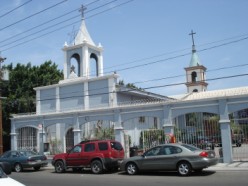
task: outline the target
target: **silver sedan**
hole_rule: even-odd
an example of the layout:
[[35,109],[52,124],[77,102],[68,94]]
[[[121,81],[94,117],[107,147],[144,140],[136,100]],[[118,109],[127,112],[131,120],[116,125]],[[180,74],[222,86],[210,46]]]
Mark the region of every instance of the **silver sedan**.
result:
[[176,171],[182,176],[186,176],[190,175],[192,171],[201,172],[205,168],[218,164],[219,159],[215,157],[215,152],[211,150],[202,150],[196,147],[186,144],[177,144],[171,143],[157,146],[150,149],[140,156],[136,156],[129,158],[125,159],[121,164],[120,169],[126,172],[130,175],[136,174],[140,171]]

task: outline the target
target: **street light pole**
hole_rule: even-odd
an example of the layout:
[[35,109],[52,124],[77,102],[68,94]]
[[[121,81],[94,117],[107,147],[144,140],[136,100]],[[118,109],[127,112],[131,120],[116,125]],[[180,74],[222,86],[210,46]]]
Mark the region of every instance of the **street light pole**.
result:
[[[3,152],[3,134],[2,119],[2,104],[1,97],[2,85],[0,88],[0,156]],[[2,58],[0,55],[0,84],[2,81],[2,69],[1,65],[6,59],[7,58]]]

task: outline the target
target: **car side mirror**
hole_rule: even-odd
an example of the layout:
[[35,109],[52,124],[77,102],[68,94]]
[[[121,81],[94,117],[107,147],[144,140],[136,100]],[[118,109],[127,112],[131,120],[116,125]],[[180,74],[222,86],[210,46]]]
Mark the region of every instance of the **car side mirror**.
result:
[[11,164],[7,162],[0,162],[0,167],[5,173],[6,174],[8,175],[11,174]]

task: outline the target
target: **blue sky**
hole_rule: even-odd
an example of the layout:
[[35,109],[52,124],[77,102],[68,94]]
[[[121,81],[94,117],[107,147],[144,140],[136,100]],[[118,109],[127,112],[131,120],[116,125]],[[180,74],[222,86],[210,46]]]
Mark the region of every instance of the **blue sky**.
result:
[[[25,64],[29,62],[33,65],[39,65],[49,59],[57,64],[63,70],[63,53],[61,49],[65,41],[70,43],[72,33],[79,29],[81,17],[77,9],[82,5],[90,4],[85,13],[87,28],[95,44],[101,43],[104,49],[103,57],[105,74],[115,71],[120,75],[120,79],[127,83],[135,83],[136,86],[144,88],[157,87],[146,90],[165,95],[185,94],[187,90],[185,85],[173,86],[165,86],[171,84],[182,83],[186,81],[185,68],[189,66],[192,42],[189,34],[193,28],[195,33],[195,43],[201,63],[207,68],[206,79],[213,79],[228,76],[234,76],[248,73],[248,28],[247,24],[248,12],[248,0],[135,0],[128,2],[130,0],[68,0],[48,10],[27,19],[27,17],[63,1],[64,0],[0,0],[1,4],[0,9],[0,49],[2,57],[8,57],[4,64],[19,63]],[[247,86],[247,75],[238,77],[209,81],[208,90],[213,90]],[[22,34],[22,32],[46,22],[48,23],[27,33]],[[75,11],[50,23],[48,21],[74,10]],[[25,3],[26,4],[6,15],[3,14]],[[26,43],[26,41],[44,34],[45,36]],[[62,21],[65,23],[56,26],[50,27]],[[68,22],[63,21],[72,17],[76,17]],[[47,30],[36,34],[32,34],[43,29]],[[57,29],[59,30],[49,34],[45,34]],[[118,4],[129,2],[119,7]],[[14,46],[24,42],[24,45]],[[100,6],[103,8],[94,9]],[[103,13],[97,13],[107,10]],[[222,70],[213,70],[222,68]],[[172,78],[167,77],[179,76]]]

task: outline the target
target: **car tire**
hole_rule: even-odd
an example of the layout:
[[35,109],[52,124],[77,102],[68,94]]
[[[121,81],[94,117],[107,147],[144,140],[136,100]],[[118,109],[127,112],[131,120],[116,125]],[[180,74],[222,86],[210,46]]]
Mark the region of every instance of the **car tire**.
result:
[[134,175],[138,173],[138,168],[136,164],[131,162],[127,164],[126,167],[126,172],[130,175]]
[[190,175],[192,171],[191,164],[185,161],[181,162],[180,162],[177,167],[177,172],[178,170],[179,175],[184,176],[189,176]]
[[35,171],[41,170],[39,169],[42,167],[39,166],[35,167],[33,167]]
[[16,163],[14,166],[15,173],[16,172],[22,172],[23,170],[23,168],[21,164],[20,163]]
[[55,166],[55,172],[57,173],[61,173],[65,172],[65,166],[63,161],[59,160],[60,161],[55,162],[54,168]]
[[94,160],[91,164],[91,169],[92,173],[97,174],[101,174],[103,171],[103,166],[101,161],[99,160]]

